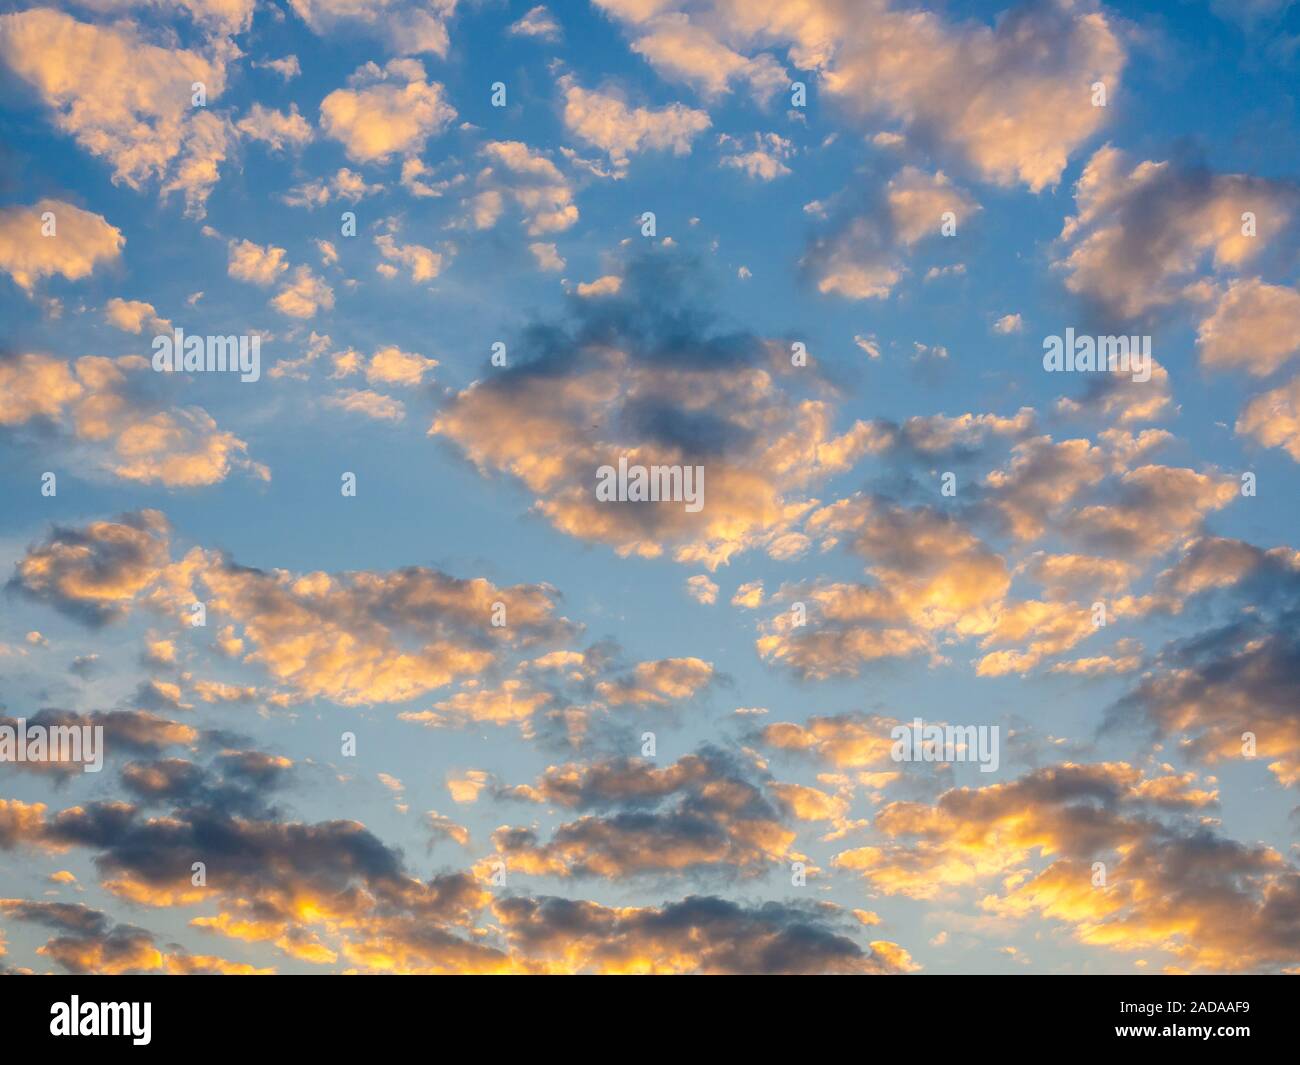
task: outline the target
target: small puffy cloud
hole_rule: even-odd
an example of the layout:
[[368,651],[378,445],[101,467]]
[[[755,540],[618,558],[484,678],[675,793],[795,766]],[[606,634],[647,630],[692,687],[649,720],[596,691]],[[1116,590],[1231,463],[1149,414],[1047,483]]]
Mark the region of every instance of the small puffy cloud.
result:
[[717,601],[719,586],[706,575],[696,575],[687,579],[686,586],[688,594],[698,602],[704,605],[714,605]]
[[481,792],[487,785],[489,781],[489,776],[486,772],[478,770],[468,770],[461,773],[449,774],[446,783],[450,795],[456,804],[466,804],[475,802]]
[[735,83],[747,83],[754,98],[764,103],[777,92],[789,86],[790,78],[783,66],[771,55],[764,53],[751,58],[734,51],[707,28],[684,13],[667,13],[646,22],[632,44],[632,50],[641,55],[665,78],[690,84],[709,97],[717,97],[728,92]]
[[741,585],[731,599],[731,604],[737,606],[753,610],[762,604],[764,592],[762,580],[755,580]]
[[539,268],[548,272],[559,272],[564,270],[566,263],[564,259],[560,256],[554,243],[534,242],[529,245],[529,249],[537,262]]
[[770,181],[791,172],[786,163],[794,153],[793,143],[775,133],[754,133],[750,141],[725,134],[720,135],[718,144],[725,151],[720,160],[720,165],[738,170],[755,180]]
[[419,385],[426,373],[431,373],[439,361],[413,353],[405,352],[391,345],[377,350],[370,358],[365,368],[365,375],[370,384],[382,384],[412,387]]
[[398,268],[390,264],[405,267],[409,272],[410,280],[417,283],[437,279],[444,265],[444,254],[416,243],[400,244],[392,233],[383,233],[375,236],[375,243],[385,261],[377,267],[378,272],[395,276]]
[[451,819],[434,811],[428,811],[425,815],[425,822],[434,840],[443,838],[450,839],[465,847],[470,847],[470,834],[467,828],[457,823]]
[[898,766],[891,756],[893,742],[891,731],[898,723],[894,718],[853,713],[831,717],[813,716],[804,723],[778,722],[762,727],[758,736],[762,743],[777,750],[799,753],[814,759],[830,768],[872,771],[896,771]]
[[562,38],[562,29],[551,13],[544,5],[538,5],[528,10],[524,15],[509,26],[508,32],[516,36],[530,37],[554,42]]
[[1267,284],[1257,278],[1231,282],[1208,317],[1200,323],[1197,339],[1202,365],[1219,370],[1241,368],[1256,376],[1264,376],[1274,372],[1300,353],[1300,291],[1290,287]]
[[993,326],[994,331],[1004,335],[1023,332],[1024,322],[1022,316],[1018,313],[1011,313],[1003,316],[996,321]]
[[660,109],[631,106],[615,93],[584,89],[567,75],[559,81],[564,97],[563,118],[567,129],[575,136],[607,153],[617,169],[625,171],[630,155],[650,150],[668,150],[677,155],[689,154],[693,139],[712,125],[707,113],[676,103]]
[[171,323],[159,316],[152,304],[140,301],[111,298],[105,306],[105,320],[122,331],[134,334],[140,334],[147,324],[150,330],[161,333],[172,331]]
[[855,345],[867,355],[871,359],[880,359],[881,353],[879,343],[874,334],[865,336],[863,335],[855,334],[853,338]]
[[616,294],[622,289],[622,278],[616,275],[605,275],[591,282],[580,282],[576,287],[576,292],[579,297],[587,298],[605,296]]
[[313,209],[323,206],[335,198],[355,203],[364,196],[382,191],[382,184],[368,184],[360,175],[348,168],[342,167],[331,178],[309,181],[293,187],[282,198],[288,205]]
[[290,54],[282,58],[262,61],[253,60],[252,67],[271,70],[287,82],[301,74],[301,67],[297,56]]
[[1150,379],[1144,382],[1133,380],[1132,374],[1119,369],[1095,375],[1087,380],[1079,398],[1061,397],[1055,405],[1058,411],[1068,416],[1096,417],[1123,427],[1151,422],[1166,415],[1173,404],[1168,371],[1153,357],[1150,362]]
[[481,153],[488,165],[477,176],[478,193],[471,199],[471,224],[478,229],[490,228],[500,217],[506,200],[512,200],[521,212],[528,234],[534,236],[566,230],[576,223],[579,216],[571,186],[556,165],[544,154],[519,141],[493,141],[484,146]]
[[715,673],[712,664],[693,657],[656,660],[638,663],[629,674],[596,684],[596,690],[601,699],[613,706],[648,706],[688,700],[705,690],[714,679]]
[[446,179],[431,183],[424,177],[433,172],[419,158],[412,156],[403,160],[400,179],[401,185],[415,198],[433,198],[440,197],[451,188],[464,182],[466,178],[464,174],[458,174]]
[[248,114],[236,124],[236,129],[249,139],[264,142],[277,151],[283,150],[285,146],[299,147],[310,141],[313,135],[312,127],[299,113],[295,104],[291,104],[288,112],[281,112],[266,108],[255,102]]
[[55,528],[42,544],[33,545],[16,565],[11,585],[26,595],[91,624],[100,624],[125,615],[141,592],[156,579],[169,560],[170,527],[161,512],[147,510],[110,522],[93,522],[80,529]]
[[[100,264],[117,260],[126,241],[120,230],[108,223],[102,216],[62,201],[46,198],[31,207],[11,207],[0,209],[0,269],[8,273],[19,286],[30,293],[36,283],[46,277],[59,276],[73,281],[85,278]],[[43,234],[47,214],[53,215],[53,235]]]
[[357,413],[375,420],[397,422],[405,418],[405,407],[400,401],[370,390],[343,390],[323,400],[326,405],[352,413]]
[[312,318],[320,309],[331,310],[334,305],[334,294],[332,288],[306,265],[301,265],[294,270],[290,280],[270,302],[277,310],[286,315],[299,318]]
[[498,725],[520,724],[527,734],[529,720],[552,700],[548,692],[533,689],[523,681],[512,678],[504,681],[497,687],[480,687],[475,680],[449,698],[435,702],[433,711],[405,712],[399,714],[399,719],[435,728],[470,722]]
[[288,269],[287,250],[273,245],[262,246],[248,240],[230,240],[228,247],[228,275],[236,279],[267,287],[273,283]]
[[329,136],[341,142],[351,159],[365,163],[383,163],[395,155],[412,155],[422,151],[429,137],[443,130],[456,116],[456,110],[446,101],[443,85],[427,81],[423,65],[417,60],[390,60],[383,69],[372,62],[360,68],[349,79],[350,88],[333,90],[320,104],[321,128]]
[[1300,462],[1300,376],[1289,382],[1252,398],[1242,411],[1235,424],[1236,433],[1255,439],[1261,446],[1282,448],[1295,462]]

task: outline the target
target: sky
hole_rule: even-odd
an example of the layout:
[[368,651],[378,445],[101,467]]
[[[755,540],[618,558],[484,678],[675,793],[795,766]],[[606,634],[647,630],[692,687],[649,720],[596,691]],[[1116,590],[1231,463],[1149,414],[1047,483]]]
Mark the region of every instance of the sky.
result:
[[[867,0],[608,0],[540,5],[493,0],[88,0],[51,7],[0,4],[0,969],[36,973],[985,973],[1284,972],[1300,970],[1300,571],[1299,8],[1285,1],[908,3]],[[102,768],[4,749],[4,733],[62,725],[102,736]],[[191,338],[244,338],[248,372],[157,362],[176,329]],[[597,489],[619,461],[701,488],[653,501]],[[1125,366],[1053,365],[1044,352],[1067,340],[1134,355]],[[957,739],[937,752],[900,741],[918,721]]]

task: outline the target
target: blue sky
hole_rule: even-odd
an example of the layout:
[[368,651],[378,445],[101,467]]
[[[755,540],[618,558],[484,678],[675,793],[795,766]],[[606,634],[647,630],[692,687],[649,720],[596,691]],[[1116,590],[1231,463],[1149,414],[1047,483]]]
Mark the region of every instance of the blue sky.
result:
[[[1295,11],[1289,4],[894,4],[788,3],[382,4],[359,15],[343,2],[6,5],[0,19],[0,299],[2,307],[0,712],[105,722],[107,763],[101,775],[5,764],[0,824],[1,963],[32,971],[631,971],[1105,972],[1295,968],[1300,950],[1293,812],[1300,770],[1295,523],[1300,434]],[[595,467],[624,455],[706,468],[705,510],[595,501]],[[193,335],[260,335],[261,379],[151,371],[152,338],[175,325]],[[1000,768],[893,761],[890,726],[915,719],[1000,729]],[[1076,333],[1151,337],[1153,379],[1043,372],[1043,338]],[[587,900],[590,929],[566,934],[558,900]],[[193,70],[211,82],[205,107],[190,105]],[[498,600],[513,620],[496,630],[485,613]],[[188,625],[190,601],[207,603],[207,626]],[[191,885],[190,859],[207,862],[208,886]]]

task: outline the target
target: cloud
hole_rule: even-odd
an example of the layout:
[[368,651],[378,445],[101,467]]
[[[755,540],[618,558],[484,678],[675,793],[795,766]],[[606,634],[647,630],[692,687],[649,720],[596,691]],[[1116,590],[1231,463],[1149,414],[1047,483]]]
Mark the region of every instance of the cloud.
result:
[[328,406],[343,410],[350,413],[356,413],[380,421],[400,422],[405,416],[405,407],[400,401],[370,390],[342,390],[322,401]]
[[330,310],[334,307],[334,290],[305,264],[294,269],[290,280],[269,303],[279,311],[288,316],[305,319],[315,317],[321,309]]
[[783,826],[778,809],[746,775],[740,765],[718,750],[706,748],[660,770],[639,760],[621,759],[552,768],[534,786],[515,789],[515,796],[541,802],[558,801],[576,809],[601,811],[558,825],[544,844],[532,829],[504,827],[493,833],[493,843],[509,869],[528,875],[621,878],[659,872],[723,869],[735,875],[753,875],[775,862],[800,856],[791,850],[796,834]]
[[553,42],[560,40],[562,36],[561,27],[547,8],[541,4],[531,8],[521,17],[509,26],[508,32],[513,35],[530,37]]
[[1233,476],[1210,473],[1199,473],[1190,469],[1150,465],[1144,465],[1125,473],[1119,480],[1114,500],[1108,504],[1095,504],[1076,509],[1070,520],[1070,532],[1079,542],[1123,554],[1145,556],[1160,554],[1184,539],[1199,531],[1206,515],[1224,508],[1240,496],[1240,483]]
[[[122,753],[137,754],[155,754],[173,746],[192,746],[199,738],[199,732],[192,727],[140,710],[81,712],[48,708],[24,717],[29,728],[72,728],[76,729],[101,728],[103,737],[99,751],[107,760]],[[13,762],[14,770],[74,777],[84,772],[80,762],[45,759],[33,760],[29,753],[27,760]],[[17,730],[19,726],[16,717],[0,714],[0,725]]]
[[488,164],[479,173],[476,180],[479,191],[470,200],[470,224],[477,229],[491,228],[498,220],[506,199],[512,200],[521,212],[526,230],[531,237],[570,229],[577,221],[580,213],[573,201],[573,189],[556,165],[544,154],[518,141],[491,141],[481,151]]
[[[126,241],[120,230],[108,223],[102,216],[62,201],[46,198],[29,208],[13,207],[0,209],[0,268],[10,275],[18,286],[30,294],[36,283],[47,277],[58,276],[74,281],[88,277],[99,264],[117,260]],[[54,232],[47,237],[43,231],[46,213],[53,214]]]
[[718,592],[718,586],[705,575],[698,575],[688,578],[686,584],[688,594],[698,602],[704,605],[712,605],[717,602]]
[[[1300,944],[1296,922],[1288,917],[1300,886],[1300,874],[1270,847],[1227,840],[1204,821],[1204,810],[1217,804],[1217,792],[1204,788],[1191,773],[1160,772],[1149,775],[1125,763],[1065,764],[1039,769],[1007,783],[946,791],[933,805],[901,801],[884,807],[874,820],[884,842],[840,852],[834,865],[861,873],[875,891],[921,899],[935,899],[965,888],[982,893],[981,909],[1003,920],[1034,915],[1062,923],[1083,944],[1117,952],[1165,951],[1184,967],[1215,971],[1272,971],[1293,964]],[[1105,863],[1106,884],[1095,885],[1094,861]]]
[[216,168],[225,155],[226,123],[206,109],[191,106],[192,83],[202,83],[211,102],[225,89],[225,66],[238,52],[230,41],[219,36],[209,40],[203,52],[146,43],[138,26],[126,19],[109,26],[96,26],[44,7],[0,16],[0,59],[52,110],[56,127],[72,136],[84,150],[110,163],[115,180],[139,191],[148,181],[162,181],[164,191],[183,190],[188,213],[202,218],[204,201],[216,180]]
[[[1077,213],[1066,220],[1060,239],[1065,256],[1054,265],[1065,272],[1068,290],[1089,297],[1111,312],[1131,318],[1178,301],[1206,259],[1216,272],[1240,271],[1280,234],[1297,209],[1296,188],[1280,182],[1239,174],[1215,174],[1198,165],[1175,161],[1131,163],[1124,153],[1108,144],[1092,155],[1075,187]],[[1258,236],[1248,236],[1242,215],[1248,211],[1255,214]]]
[[986,179],[1006,186],[1020,181],[1035,192],[1057,182],[1071,154],[1101,128],[1108,111],[1091,105],[1091,85],[1100,80],[1114,99],[1125,59],[1120,33],[1110,18],[1091,5],[1064,0],[1021,6],[1003,14],[992,27],[974,19],[958,23],[933,12],[895,5],[888,0],[845,3],[840,0],[809,0],[801,4],[659,3],[646,5],[602,0],[600,6],[632,28],[635,48],[666,76],[691,81],[707,92],[721,92],[734,77],[748,78],[767,93],[789,86],[788,76],[770,54],[755,49],[785,46],[795,69],[816,71],[819,90],[855,123],[891,134],[898,124],[921,147],[938,146]]
[[[158,511],[145,511],[78,529],[56,528],[18,562],[11,585],[29,597],[96,626],[121,617],[142,604],[178,619],[192,602],[205,602],[212,623],[233,626],[241,635],[244,663],[260,666],[279,684],[301,699],[325,697],[341,705],[404,701],[491,667],[505,649],[566,638],[576,627],[556,613],[555,592],[547,585],[496,586],[484,579],[460,580],[426,567],[332,574],[250,569],[199,547],[173,562],[168,522]],[[491,624],[496,602],[505,604],[509,625],[502,628]]]
[[286,146],[299,147],[311,141],[313,134],[312,126],[299,114],[296,105],[291,103],[289,112],[280,112],[264,107],[259,103],[254,103],[247,115],[236,124],[236,129],[247,138],[268,144],[273,150],[280,151]]
[[1270,285],[1257,278],[1231,282],[1208,317],[1198,327],[1197,343],[1203,365],[1218,370],[1243,369],[1254,376],[1265,376],[1279,369],[1300,352],[1300,293],[1291,287]]
[[613,92],[583,89],[571,76],[565,76],[558,82],[564,97],[563,119],[566,127],[575,137],[607,153],[617,171],[626,171],[631,155],[651,150],[672,151],[676,156],[689,154],[693,139],[711,126],[708,114],[676,103],[660,109],[631,106]]
[[662,705],[691,698],[704,689],[714,678],[713,665],[695,657],[664,659],[638,663],[631,674],[616,679],[599,682],[596,689],[598,695],[612,705]]
[[228,275],[234,278],[263,286],[272,285],[288,268],[286,249],[272,245],[262,246],[247,240],[231,240],[228,245]]
[[826,206],[834,215],[829,234],[814,239],[801,261],[821,292],[856,300],[887,298],[905,272],[902,253],[926,239],[940,236],[946,212],[952,212],[960,222],[980,207],[940,171],[932,175],[910,165],[897,173],[878,194],[879,202],[860,204],[856,198],[838,197]]
[[[373,385],[413,387],[420,385],[425,375],[432,372],[439,364],[437,360],[422,356],[417,353],[405,352],[394,346],[386,346],[376,350],[364,364],[364,373],[368,382]],[[345,372],[341,370],[332,376],[343,377],[363,369],[359,360],[356,365]]]
[[749,58],[728,47],[711,32],[682,13],[668,13],[642,24],[641,31],[632,43],[632,50],[642,56],[665,78],[690,84],[708,97],[715,98],[727,93],[735,82],[747,84],[754,98],[764,104],[779,91],[788,87],[790,78],[784,67],[769,53]]
[[159,511],[147,510],[112,521],[93,522],[81,529],[54,527],[43,543],[31,547],[17,564],[9,586],[76,618],[97,625],[125,615],[140,594],[169,562],[169,524]]
[[1281,447],[1295,462],[1300,462],[1300,376],[1274,389],[1256,396],[1244,408],[1235,425],[1236,433],[1253,438],[1264,447]]
[[[356,172],[345,167],[339,169],[332,178],[309,181],[293,187],[282,198],[288,205],[314,209],[328,203],[332,197],[356,203],[363,197],[383,190],[382,184],[369,184]],[[413,161],[408,159],[402,168],[406,174],[406,163]]]
[[1136,382],[1130,374],[1118,369],[1088,377],[1079,398],[1061,397],[1056,404],[1057,411],[1068,417],[1096,418],[1124,426],[1146,423],[1167,416],[1174,405],[1170,390],[1170,378],[1167,370],[1153,357],[1150,361],[1150,380]]
[[21,355],[16,359],[0,361],[0,381],[4,381],[4,389],[0,391],[0,425],[20,425],[31,419],[59,417],[66,406],[83,394],[83,388],[69,364],[43,355]]
[[442,271],[445,257],[443,253],[415,243],[399,244],[392,233],[383,233],[375,236],[375,243],[385,261],[376,268],[379,272],[388,276],[396,276],[397,268],[389,264],[395,263],[408,268],[411,282],[419,283],[436,279]]
[[[780,551],[795,519],[810,506],[801,493],[811,484],[849,467],[866,446],[867,427],[861,423],[843,435],[833,433],[834,403],[802,395],[795,384],[787,345],[748,334],[719,332],[687,293],[700,283],[696,264],[672,248],[631,259],[617,293],[569,302],[569,321],[531,329],[512,351],[511,366],[456,393],[435,418],[429,433],[452,441],[483,472],[508,472],[534,497],[538,512],[563,532],[613,546],[620,554],[654,557],[671,550],[678,561],[715,568],[739,552],[760,546]],[[595,496],[596,471],[603,465],[617,465],[622,455],[632,464],[704,465],[706,480],[704,508],[690,513],[682,505],[602,503]],[[817,375],[799,371],[810,388],[817,388]]]
[[109,300],[105,306],[105,320],[117,328],[133,334],[140,334],[147,324],[150,330],[156,333],[167,333],[172,331],[172,324],[158,315],[152,304],[143,301],[125,300],[115,297]]
[[421,3],[410,0],[368,0],[362,4],[354,0],[290,0],[290,6],[311,30],[320,36],[351,35],[360,32],[382,38],[393,53],[400,55],[415,55],[427,53],[445,58],[450,44],[447,23],[455,11],[457,0],[431,0]]
[[559,272],[564,270],[566,263],[559,253],[554,243],[534,242],[529,245],[529,249],[536,260],[539,268],[548,272]]
[[947,631],[961,637],[988,633],[1012,581],[1004,559],[956,520],[929,507],[906,508],[858,494],[813,512],[806,523],[810,532],[835,543],[843,539],[851,550],[867,559],[874,585],[824,582],[783,590],[784,599],[803,603],[806,620],[790,609],[768,620],[756,646],[766,661],[782,664],[810,680],[837,675],[856,675],[864,661],[933,651],[935,634]]
[[545,966],[543,971],[615,974],[817,974],[905,972],[915,968],[907,951],[890,942],[873,943],[868,951],[838,928],[842,911],[832,905],[814,906],[775,902],[748,905],[710,896],[692,896],[660,907],[608,907],[595,902],[551,897],[513,897],[496,902],[492,909],[515,949]]
[[269,69],[278,75],[286,82],[301,75],[301,66],[296,55],[291,54],[278,59],[262,61],[253,61],[252,65],[254,68]]
[[1131,691],[1112,706],[1107,717],[1108,731],[1140,720],[1150,725],[1160,739],[1176,739],[1182,752],[1211,765],[1227,760],[1260,758],[1285,788],[1300,782],[1300,719],[1296,697],[1300,679],[1300,648],[1294,634],[1300,595],[1300,557],[1289,548],[1261,549],[1239,540],[1204,538],[1195,542],[1177,563],[1157,577],[1155,609],[1180,613],[1191,596],[1204,596],[1208,601],[1201,609],[1224,603],[1237,607],[1232,621],[1168,643]]
[[83,457],[91,468],[105,471],[122,480],[173,487],[199,487],[221,482],[235,469],[243,469],[261,480],[269,480],[269,469],[247,458],[248,444],[229,431],[222,430],[204,408],[171,406],[148,390],[155,377],[144,357],[128,356],[116,360],[87,355],[70,363],[41,354],[24,354],[12,359],[0,359],[0,382],[5,396],[0,402],[0,427],[31,435],[34,447],[40,431],[54,425],[61,446]]
[[616,275],[605,275],[591,282],[580,282],[575,289],[577,295],[582,298],[591,298],[616,294],[622,289],[622,278]]
[[372,62],[360,67],[349,79],[350,88],[333,90],[320,104],[321,127],[325,134],[341,142],[351,160],[364,163],[384,163],[396,154],[413,155],[423,151],[428,138],[442,131],[456,116],[456,110],[446,102],[443,85],[427,82],[424,67],[418,60],[391,60],[383,69]]
[[794,153],[793,143],[775,133],[755,133],[748,143],[741,139],[722,134],[719,138],[719,145],[728,151],[720,158],[720,166],[739,170],[752,179],[763,181],[771,181],[792,171],[784,164]]

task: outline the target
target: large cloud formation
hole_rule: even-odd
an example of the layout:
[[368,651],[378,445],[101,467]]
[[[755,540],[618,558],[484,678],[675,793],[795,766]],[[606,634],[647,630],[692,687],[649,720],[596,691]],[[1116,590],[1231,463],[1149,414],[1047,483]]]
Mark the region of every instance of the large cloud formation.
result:
[[140,190],[148,181],[160,181],[165,191],[183,191],[189,212],[201,217],[231,136],[227,121],[192,101],[195,83],[201,84],[207,99],[214,101],[225,91],[228,63],[239,54],[232,41],[217,32],[197,51],[151,43],[141,27],[127,18],[102,27],[44,7],[0,16],[0,59],[53,113],[55,125],[112,167],[114,179]]
[[[569,322],[530,328],[507,368],[496,370],[455,395],[435,419],[429,432],[455,444],[484,473],[510,473],[534,496],[536,510],[564,533],[613,546],[620,554],[654,557],[671,550],[674,559],[716,567],[743,551],[759,547],[778,554],[798,548],[788,536],[794,519],[809,506],[806,489],[849,466],[865,447],[867,428],[863,423],[838,436],[833,429],[834,401],[815,396],[820,380],[814,368],[792,366],[791,344],[738,332],[718,332],[688,297],[689,287],[698,283],[696,267],[674,249],[660,249],[629,260],[618,292],[596,299],[572,298]],[[704,466],[703,508],[691,513],[683,503],[600,502],[595,493],[598,468],[617,465],[623,456],[631,465]]]
[[[504,648],[560,639],[575,631],[571,623],[556,614],[556,592],[547,585],[496,586],[484,579],[458,579],[422,566],[383,572],[301,573],[243,567],[218,553],[195,546],[181,559],[172,560],[170,524],[159,511],[144,511],[112,521],[93,522],[82,529],[57,527],[18,562],[10,586],[25,595],[92,624],[104,624],[143,606],[164,612],[178,624],[188,623],[192,603],[203,602],[214,623],[220,620],[248,663],[259,665],[295,699],[323,697],[344,705],[406,700],[489,668]],[[494,614],[506,618],[508,625],[493,625]]]
[[1111,99],[1118,91],[1126,56],[1121,29],[1094,4],[1055,0],[1021,6],[1001,16],[992,27],[976,20],[953,22],[934,12],[885,0],[780,0],[641,3],[636,0],[597,0],[599,6],[628,27],[634,45],[664,76],[695,84],[715,94],[746,80],[763,94],[770,93],[782,70],[778,59],[762,49],[784,48],[795,68],[818,71],[818,86],[849,117],[875,131],[900,127],[920,144],[941,146],[983,179],[1005,185],[1021,182],[1035,192],[1058,181],[1071,153],[1102,129],[1107,109],[1093,105],[1093,84],[1102,81]]
[[195,487],[217,484],[238,468],[264,481],[270,478],[269,468],[247,458],[248,443],[223,428],[200,406],[170,406],[149,387],[154,376],[145,357],[129,355],[116,359],[87,355],[70,363],[44,354],[28,353],[12,358],[0,358],[0,429],[12,433],[38,433],[53,427],[62,446],[86,459],[86,463],[125,481],[171,487]]

